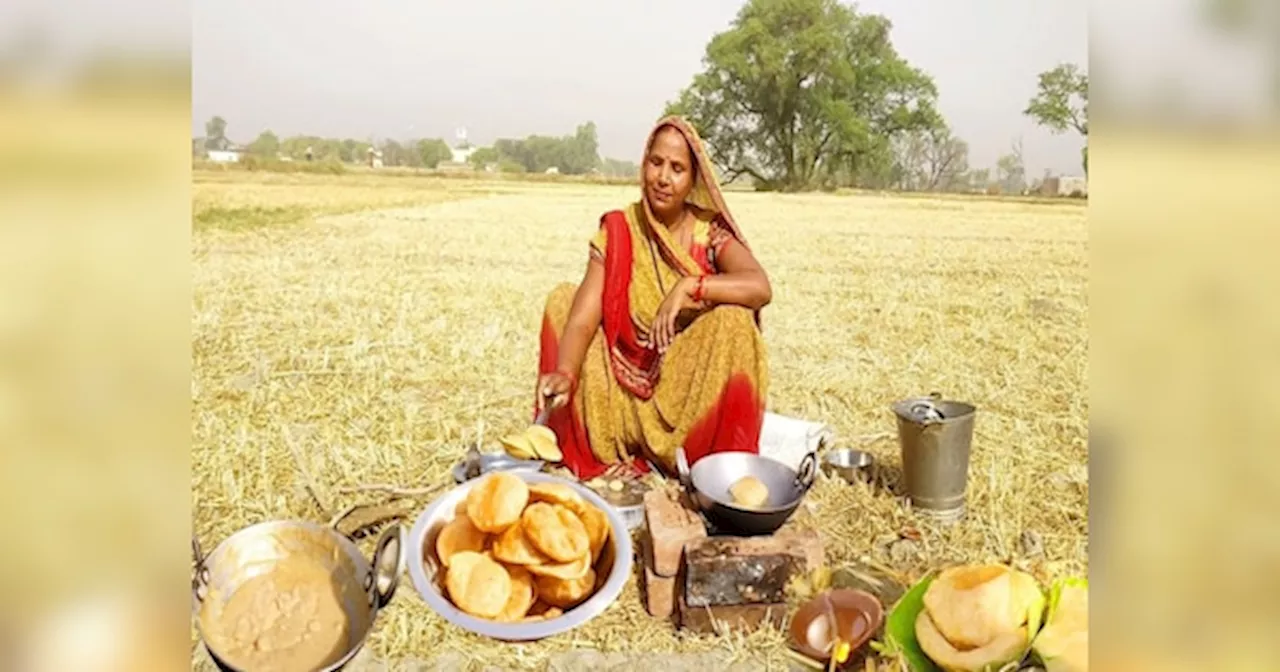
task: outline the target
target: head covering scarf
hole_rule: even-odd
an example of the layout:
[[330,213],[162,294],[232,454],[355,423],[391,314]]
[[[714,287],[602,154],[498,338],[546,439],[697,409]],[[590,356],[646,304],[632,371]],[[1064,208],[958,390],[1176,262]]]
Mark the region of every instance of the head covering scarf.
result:
[[659,132],[666,128],[671,128],[679,132],[688,144],[696,171],[695,183],[684,203],[699,211],[708,220],[717,221],[736,238],[744,247],[748,247],[747,242],[724,200],[720,185],[715,177],[714,168],[702,140],[692,125],[682,117],[673,115],[659,120],[648,137],[642,158],[641,179],[641,200],[645,225],[662,244],[664,254],[684,275],[699,275],[701,271],[689,265],[690,258],[686,250],[679,249],[667,231],[654,214],[644,188],[643,168],[644,162]]

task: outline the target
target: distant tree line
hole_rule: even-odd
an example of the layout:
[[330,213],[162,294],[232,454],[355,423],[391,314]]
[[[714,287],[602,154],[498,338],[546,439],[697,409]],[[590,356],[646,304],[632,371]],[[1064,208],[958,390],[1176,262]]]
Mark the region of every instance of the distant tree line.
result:
[[589,121],[577,127],[574,134],[560,137],[532,135],[522,139],[498,139],[490,146],[478,148],[471,154],[470,162],[478,168],[494,165],[504,172],[545,172],[552,169],[562,174],[579,175],[602,172],[603,164],[598,152],[597,126]]
[[[596,124],[589,121],[579,126],[573,135],[558,137],[534,135],[521,139],[498,139],[489,147],[458,147],[469,151],[468,161],[476,170],[493,169],[505,172],[546,172],[551,169],[562,174],[577,175],[597,173],[613,177],[631,177],[639,175],[639,166],[631,162],[599,158]],[[369,150],[376,149],[383,165],[431,169],[453,160],[454,151],[443,139],[395,140],[367,141],[300,135],[280,139],[273,131],[267,130],[241,148],[246,155],[263,159],[284,159],[296,161],[336,161],[344,163],[362,163],[368,160]],[[218,115],[206,123],[203,150],[229,149],[235,146],[227,137],[227,122]]]
[[[686,116],[697,126],[724,181],[746,178],[761,190],[797,191],[850,187],[920,191],[976,191],[1022,193],[1029,187],[1020,139],[991,167],[970,166],[968,143],[955,135],[937,109],[938,92],[931,76],[899,56],[890,40],[891,22],[881,15],[865,14],[837,0],[748,0],[727,30],[714,36],[706,48],[703,69],[665,110]],[[499,139],[489,146],[474,149],[468,160],[475,168],[511,172],[557,172],[573,175],[596,173],[620,177],[638,176],[637,164],[599,158],[596,125],[590,121],[563,137],[534,135],[521,139]],[[266,130],[246,148],[253,155],[363,162],[370,147],[380,149],[383,165],[433,168],[452,159],[452,151],[442,139],[368,142],[302,136],[280,139]],[[1085,140],[1081,163],[1087,175],[1088,76],[1073,64],[1061,64],[1039,76],[1036,93],[1022,112],[1055,133],[1075,132]],[[226,123],[216,116],[206,127],[206,146],[225,142]]]

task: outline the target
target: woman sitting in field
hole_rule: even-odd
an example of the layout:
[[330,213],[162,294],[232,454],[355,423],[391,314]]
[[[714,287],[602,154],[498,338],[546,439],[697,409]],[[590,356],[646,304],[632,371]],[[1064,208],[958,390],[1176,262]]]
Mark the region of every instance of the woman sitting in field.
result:
[[727,208],[697,133],[683,120],[672,116],[659,122],[648,139],[642,163],[642,198],[625,209],[606,213],[590,246],[590,258],[583,283],[557,286],[547,301],[542,330],[537,405],[551,404],[548,426],[557,434],[566,464],[582,480],[597,476],[613,464],[626,463],[642,473],[650,460],[669,473],[675,472],[675,448],[683,446],[690,464],[713,451],[757,452],[768,380],[765,348],[759,329],[759,311],[771,301],[770,281],[750,250]]

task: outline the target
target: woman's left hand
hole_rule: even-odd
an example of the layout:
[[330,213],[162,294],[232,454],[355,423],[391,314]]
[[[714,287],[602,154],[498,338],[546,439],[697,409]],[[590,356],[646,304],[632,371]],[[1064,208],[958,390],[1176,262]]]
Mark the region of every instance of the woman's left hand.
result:
[[664,353],[670,346],[675,337],[678,319],[681,313],[695,307],[691,295],[696,278],[687,276],[680,279],[663,300],[656,313],[654,322],[650,330],[651,338],[659,353]]

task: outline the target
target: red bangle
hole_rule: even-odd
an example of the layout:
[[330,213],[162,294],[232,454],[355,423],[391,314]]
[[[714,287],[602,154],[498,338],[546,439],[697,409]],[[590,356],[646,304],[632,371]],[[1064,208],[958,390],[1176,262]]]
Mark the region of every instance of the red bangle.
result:
[[576,390],[578,385],[578,380],[576,375],[563,371],[556,371],[570,380],[571,390]]
[[694,291],[691,296],[692,301],[699,304],[703,299],[705,295],[705,283],[706,275],[700,275],[697,279]]

